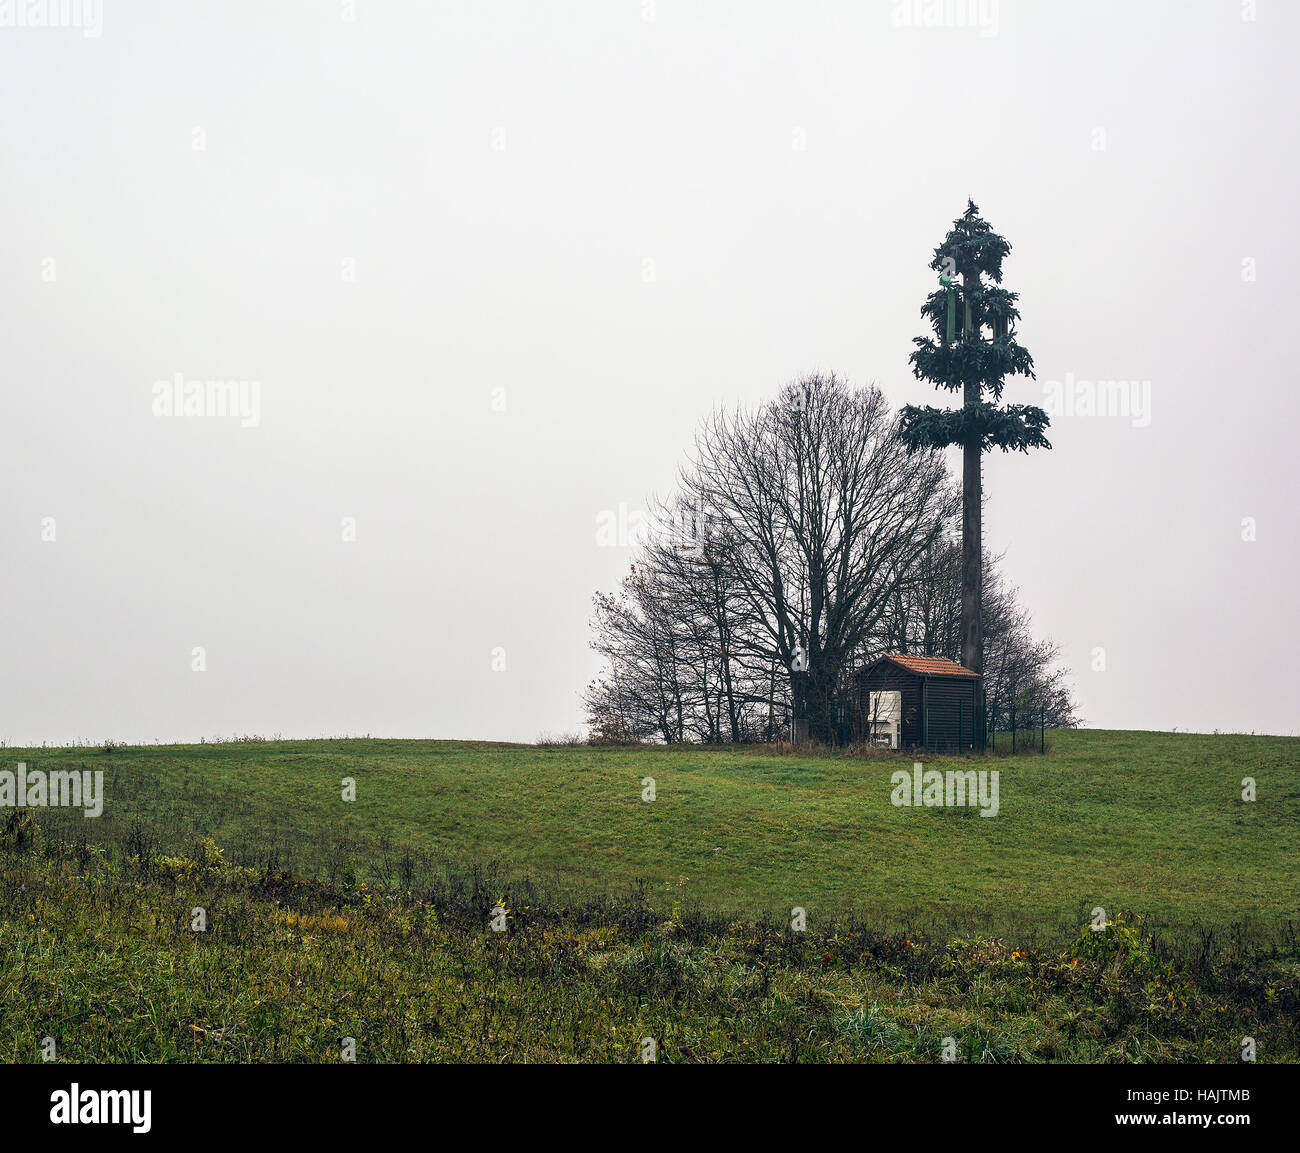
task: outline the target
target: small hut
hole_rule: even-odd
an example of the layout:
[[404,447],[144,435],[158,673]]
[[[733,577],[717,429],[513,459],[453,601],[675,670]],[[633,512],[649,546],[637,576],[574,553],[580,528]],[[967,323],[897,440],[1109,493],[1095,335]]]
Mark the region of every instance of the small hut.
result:
[[895,749],[924,748],[933,751],[975,751],[983,746],[983,725],[980,676],[947,658],[885,654],[855,674],[855,705],[864,738]]

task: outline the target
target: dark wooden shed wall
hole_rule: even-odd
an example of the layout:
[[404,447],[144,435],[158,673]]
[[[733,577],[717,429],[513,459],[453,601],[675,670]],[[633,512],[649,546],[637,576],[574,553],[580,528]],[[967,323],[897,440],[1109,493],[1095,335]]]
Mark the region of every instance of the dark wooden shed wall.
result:
[[921,742],[930,749],[967,749],[974,743],[977,678],[926,677],[923,689],[923,700],[929,716],[929,731]]
[[[900,691],[903,713],[900,736],[902,747],[925,747],[938,750],[968,748],[974,743],[978,679],[971,677],[922,676],[888,660],[880,660],[857,675],[855,704],[864,732],[869,716],[869,693],[881,691]],[[929,708],[929,735],[925,730],[925,708]]]

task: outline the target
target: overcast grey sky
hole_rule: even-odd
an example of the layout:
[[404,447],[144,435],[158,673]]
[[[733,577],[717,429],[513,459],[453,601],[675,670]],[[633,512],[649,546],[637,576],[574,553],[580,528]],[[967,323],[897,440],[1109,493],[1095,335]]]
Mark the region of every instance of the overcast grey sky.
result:
[[[667,491],[699,418],[716,404],[758,404],[798,373],[826,369],[881,386],[894,404],[948,402],[912,378],[907,362],[936,247],[970,195],[1013,246],[1004,284],[1022,294],[1020,336],[1035,358],[1039,381],[1012,380],[1006,399],[1071,408],[1053,417],[1053,452],[988,460],[985,532],[1043,632],[1062,642],[1090,726],[1298,731],[1297,649],[1297,380],[1287,367],[1298,300],[1288,269],[1297,249],[1297,5],[1278,0],[1147,3],[691,3],[661,0],[419,5],[395,0],[76,4],[62,27],[32,27],[19,0],[1,5],[0,446],[0,739],[12,743],[356,734],[529,739],[580,725],[579,690],[598,668],[587,646],[590,597],[620,580],[631,550],[598,543],[598,524]],[[165,415],[176,379],[249,382],[242,414]],[[1110,413],[1087,415],[1089,381],[1126,381]]]

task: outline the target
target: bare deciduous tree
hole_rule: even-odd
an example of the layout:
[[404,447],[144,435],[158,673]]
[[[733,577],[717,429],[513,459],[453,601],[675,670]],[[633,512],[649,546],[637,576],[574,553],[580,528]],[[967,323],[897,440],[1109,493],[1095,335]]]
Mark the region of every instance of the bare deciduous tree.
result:
[[755,412],[716,412],[697,433],[694,462],[679,477],[682,495],[716,527],[718,557],[734,581],[752,627],[734,639],[737,649],[755,662],[790,669],[795,713],[807,720],[811,735],[825,739],[831,734],[833,701],[848,660],[877,632],[895,590],[953,512],[953,496],[938,453],[908,453],[897,436],[897,421],[877,387],[852,390],[836,376],[813,375],[787,386],[776,399]]
[[[596,648],[607,655],[618,651],[628,669],[655,675],[671,670],[675,685],[633,692],[647,723],[668,740],[679,740],[703,721],[702,740],[743,739],[775,724],[778,697],[792,696],[795,714],[807,720],[811,734],[825,739],[831,732],[833,702],[848,661],[879,631],[894,595],[954,512],[953,494],[938,453],[907,454],[897,435],[897,423],[878,388],[851,389],[835,376],[813,375],[793,384],[757,411],[714,412],[697,433],[693,462],[683,469],[671,520],[679,526],[693,515],[694,532],[674,532],[647,545],[623,594],[636,611],[630,619],[598,599]],[[622,627],[618,642],[602,634],[602,624]]]

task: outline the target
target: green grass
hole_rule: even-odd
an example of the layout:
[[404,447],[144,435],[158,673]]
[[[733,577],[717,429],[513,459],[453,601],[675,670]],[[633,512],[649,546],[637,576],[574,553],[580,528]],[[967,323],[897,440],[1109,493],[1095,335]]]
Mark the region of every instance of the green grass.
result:
[[[229,866],[211,846],[198,859],[132,858],[109,863],[102,853],[39,837],[0,850],[0,1061],[38,1061],[52,1041],[58,1061],[338,1062],[351,1037],[357,1061],[638,1061],[650,1037],[657,1061],[1018,1062],[1235,1062],[1249,1037],[1261,1063],[1300,1061],[1300,944],[1293,934],[1266,946],[1228,941],[1184,951],[1152,938],[1139,922],[1119,917],[1097,934],[1086,927],[1063,948],[1018,950],[988,937],[940,942],[875,930],[848,919],[800,933],[771,922],[736,922],[678,911],[661,920],[636,891],[620,899],[560,906],[537,891],[479,871],[414,893],[326,885]],[[509,911],[503,932],[490,928],[491,907],[504,897]],[[191,928],[194,908],[207,912],[204,932]]]
[[[124,843],[131,835],[165,852],[183,852],[199,837],[212,836],[232,861],[247,866],[288,865],[312,877],[382,881],[398,880],[404,859],[408,881],[449,866],[494,860],[510,875],[534,877],[583,897],[646,881],[664,908],[672,900],[737,915],[787,915],[800,905],[813,924],[849,910],[878,923],[946,925],[955,931],[1072,934],[1090,909],[1133,910],[1159,928],[1282,922],[1295,915],[1300,865],[1300,739],[1079,730],[1051,734],[1052,752],[970,761],[926,759],[926,767],[989,767],[1000,771],[1000,815],[987,820],[973,811],[897,808],[890,804],[890,773],[913,763],[907,756],[840,757],[776,755],[764,751],[686,748],[544,748],[471,742],[346,740],[59,750],[5,750],[3,766],[104,769],[106,813],[98,822],[52,810],[38,816],[53,832],[102,844]],[[657,800],[641,801],[642,777],[655,778]],[[1246,775],[1257,781],[1257,801],[1239,799]],[[356,801],[340,799],[344,777],[356,780]]]
[[[466,742],[324,741],[101,749],[5,750],[0,768],[103,769],[107,796],[102,820],[55,808],[0,813],[0,1061],[36,1061],[48,1036],[64,1061],[339,1061],[343,1037],[356,1038],[358,1061],[637,1061],[649,1036],[660,1060],[936,1062],[946,1050],[958,1061],[1236,1061],[1248,1036],[1264,1062],[1300,1062],[1300,947],[1294,926],[1300,798],[1300,740],[1083,731],[1052,734],[1050,754],[925,763],[1000,771],[1000,815],[891,806],[891,774],[912,758],[786,755],[771,750],[539,748]],[[1094,906],[1107,910],[1108,928],[1095,933],[1087,923]],[[497,902],[510,908],[504,933],[490,927]],[[1245,776],[1257,781],[1257,801],[1239,799]],[[807,930],[792,930],[793,907],[806,909]],[[641,801],[645,776],[656,779],[656,800]],[[356,781],[357,800],[341,800],[343,778]],[[206,910],[206,931],[192,931],[194,908]]]

